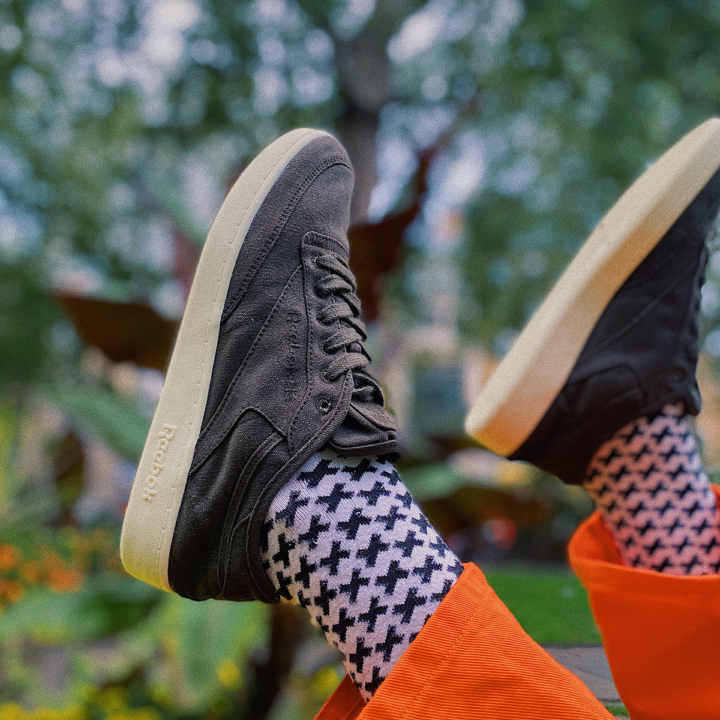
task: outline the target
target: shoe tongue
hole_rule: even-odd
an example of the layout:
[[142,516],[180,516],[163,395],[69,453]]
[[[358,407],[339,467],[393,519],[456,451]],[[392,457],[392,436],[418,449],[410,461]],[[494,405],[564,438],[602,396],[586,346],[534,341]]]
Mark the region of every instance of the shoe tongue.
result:
[[397,440],[396,420],[385,408],[382,392],[375,381],[366,371],[356,369],[353,373],[355,389],[345,418],[328,442],[328,447],[341,456],[352,457],[374,455],[382,455],[395,452]]
[[308,234],[312,239],[312,244],[317,247],[340,256],[348,263],[349,257],[350,250],[348,240],[346,235],[336,236],[324,235],[314,232]]

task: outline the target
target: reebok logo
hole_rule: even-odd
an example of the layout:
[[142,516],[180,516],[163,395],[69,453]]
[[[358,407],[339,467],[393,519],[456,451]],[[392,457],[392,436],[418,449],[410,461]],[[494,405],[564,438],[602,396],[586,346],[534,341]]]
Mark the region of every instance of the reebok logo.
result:
[[284,370],[285,376],[283,382],[283,389],[285,402],[291,402],[295,400],[298,390],[298,374],[300,367],[301,359],[299,354],[302,348],[301,341],[301,327],[302,315],[296,311],[292,310],[288,312],[287,321],[288,325],[287,336],[287,353],[284,364]]
[[142,499],[148,502],[152,502],[157,493],[156,488],[157,482],[161,473],[164,468],[164,457],[171,442],[175,435],[176,427],[168,424],[164,424],[162,429],[158,434],[158,441],[155,450],[150,468],[150,472],[146,480],[146,484],[143,492]]

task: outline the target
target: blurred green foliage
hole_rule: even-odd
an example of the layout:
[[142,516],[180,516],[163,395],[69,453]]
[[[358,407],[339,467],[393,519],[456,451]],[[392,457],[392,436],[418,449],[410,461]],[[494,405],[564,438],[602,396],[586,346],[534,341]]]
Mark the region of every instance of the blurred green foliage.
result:
[[[488,74],[481,90],[482,110],[477,119],[479,132],[489,139],[485,186],[469,208],[468,241],[464,247],[470,292],[463,319],[468,333],[493,343],[501,328],[520,328],[586,236],[620,194],[647,165],[686,132],[718,112],[720,80],[717,38],[720,30],[720,11],[710,2],[565,2],[527,2],[524,15],[504,46],[494,72]],[[711,319],[717,321],[717,308],[712,308]]]
[[[577,246],[625,186],[656,156],[697,123],[717,113],[720,79],[717,41],[720,13],[711,1],[551,0],[543,3],[508,0],[359,3],[274,0],[232,3],[216,0],[147,3],[89,0],[3,0],[0,6],[0,255],[0,381],[4,387],[63,372],[79,347],[44,290],[72,280],[96,294],[162,302],[172,290],[172,259],[159,247],[173,220],[192,238],[201,238],[214,208],[199,215],[182,201],[191,169],[202,166],[221,190],[243,163],[280,132],[302,125],[322,126],[342,134],[365,112],[376,136],[359,154],[396,152],[395,167],[378,169],[391,190],[375,211],[387,210],[402,199],[415,152],[429,144],[460,115],[427,200],[447,202],[449,167],[474,158],[482,192],[459,194],[467,219],[460,255],[465,276],[461,324],[468,336],[502,348],[508,331],[520,327]],[[352,61],[368,55],[378,68],[373,78]],[[408,255],[429,253],[418,230]],[[412,315],[422,303],[410,291],[407,311]],[[474,174],[463,166],[453,172]]]
[[[403,263],[385,283],[384,322],[407,333],[432,322],[450,329],[455,351],[477,343],[495,357],[502,354],[580,243],[624,188],[659,154],[693,126],[720,111],[720,6],[710,0],[328,0],[0,0],[0,539],[0,688],[2,720],[112,718],[248,717],[257,678],[272,667],[276,616],[257,605],[193,604],[155,591],[122,574],[115,552],[120,520],[117,511],[99,531],[62,503],[80,494],[87,438],[98,439],[131,464],[139,456],[152,404],[141,385],[129,391],[108,368],[94,371],[87,348],[52,296],[59,291],[148,304],[167,317],[178,317],[195,254],[229,183],[254,154],[283,131],[308,124],[338,133],[357,168],[354,219],[378,218],[408,203],[419,153],[443,140],[432,164],[422,213],[406,235]],[[596,640],[582,591],[571,577],[497,571],[488,574],[501,596],[535,638],[553,643]],[[502,492],[475,486],[442,462],[419,463],[408,463],[408,483],[438,522],[454,532],[480,520]],[[326,654],[320,632],[298,634],[296,658],[267,717],[311,717],[340,677],[335,656]],[[417,364],[417,433],[442,435],[459,445],[462,402],[458,365],[438,366],[430,351]],[[518,546],[554,556],[588,506],[543,476],[503,501],[520,506],[531,493],[537,517],[546,512],[545,534],[521,529]],[[704,300],[706,350],[720,357],[720,263],[711,263]],[[57,670],[61,688],[44,680],[49,667]],[[52,452],[65,439],[63,464]],[[42,704],[64,708],[53,715]]]
[[98,435],[122,457],[133,460],[140,457],[150,424],[149,418],[142,414],[137,404],[105,387],[88,385],[80,386],[58,384],[43,387],[43,396],[55,404],[80,428]]
[[586,593],[575,576],[565,568],[539,568],[535,566],[498,566],[484,570],[487,580],[527,633],[538,643],[548,645],[600,644],[600,636],[591,615]]

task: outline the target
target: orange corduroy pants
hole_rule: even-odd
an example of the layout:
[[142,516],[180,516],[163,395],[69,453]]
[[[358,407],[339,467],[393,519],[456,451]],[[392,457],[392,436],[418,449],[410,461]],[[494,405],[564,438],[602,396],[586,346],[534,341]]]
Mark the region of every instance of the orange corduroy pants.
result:
[[346,676],[315,720],[403,720],[471,720],[608,720],[612,717],[578,678],[561,666],[527,635],[487,583],[478,567],[469,563],[458,580],[369,702],[365,704],[351,680]]
[[[315,720],[521,720],[575,720],[612,718],[582,682],[530,639],[487,583],[480,569],[469,563],[464,572],[367,705],[349,678],[345,678]],[[720,576],[687,578],[624,567],[599,514],[595,513],[578,528],[569,545],[570,562],[587,590],[619,693],[634,720],[717,720],[720,716]]]
[[[717,720],[720,716],[720,575],[684,577],[628,568],[622,564],[611,537],[597,512],[576,530],[569,544],[569,560],[587,591],[595,619],[599,628],[617,689],[633,720]],[[713,486],[715,491],[720,500],[720,488]]]

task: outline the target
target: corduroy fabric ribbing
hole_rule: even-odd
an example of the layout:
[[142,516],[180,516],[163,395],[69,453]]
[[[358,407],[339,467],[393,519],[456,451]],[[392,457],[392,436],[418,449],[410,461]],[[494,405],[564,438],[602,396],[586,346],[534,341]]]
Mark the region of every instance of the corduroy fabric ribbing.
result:
[[[600,630],[617,689],[633,720],[675,720],[679,718],[697,720],[717,720],[720,716],[720,653],[717,648],[720,635],[720,576],[683,577],[630,568],[623,565],[599,513],[595,513],[576,530],[569,544],[569,561],[588,592],[593,613]],[[713,489],[720,498],[720,490],[714,485]]]
[[612,717],[578,678],[561,666],[527,635],[487,583],[481,571],[470,563],[448,594],[367,705],[358,707],[347,681],[343,681],[315,720],[507,720],[548,720],[608,720]]

